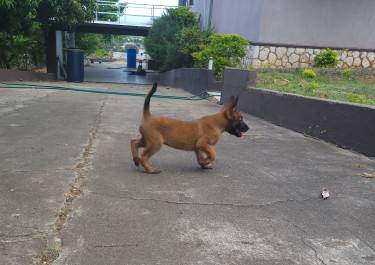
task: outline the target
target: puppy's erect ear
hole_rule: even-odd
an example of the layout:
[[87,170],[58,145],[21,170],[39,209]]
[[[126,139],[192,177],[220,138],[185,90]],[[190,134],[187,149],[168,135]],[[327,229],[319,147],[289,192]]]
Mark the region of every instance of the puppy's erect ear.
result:
[[234,100],[234,96],[231,96],[227,103],[226,102],[226,107],[232,107],[234,103],[235,99]]
[[239,96],[237,96],[234,101],[234,107],[236,107],[238,102]]
[[236,110],[235,108],[238,102],[238,95],[235,100],[234,96],[231,96],[231,97],[225,107],[225,115],[227,119],[232,119],[233,117],[233,115]]
[[235,109],[237,105],[239,96],[237,96],[234,101],[233,106],[233,111],[234,113],[236,109]]
[[231,97],[226,105],[226,107],[227,107],[232,110],[234,111],[237,105],[239,96],[238,95],[235,99],[234,96],[231,96]]

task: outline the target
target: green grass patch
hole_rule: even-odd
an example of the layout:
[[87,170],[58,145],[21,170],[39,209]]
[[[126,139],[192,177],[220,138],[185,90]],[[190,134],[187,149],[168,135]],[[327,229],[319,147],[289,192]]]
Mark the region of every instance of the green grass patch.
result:
[[343,75],[342,71],[330,71],[323,69],[316,71],[316,78],[308,78],[305,73],[304,75],[302,70],[297,69],[285,71],[263,70],[257,71],[256,87],[259,88],[308,96],[358,103],[362,104],[375,105],[375,73],[358,74],[353,71],[346,71]]

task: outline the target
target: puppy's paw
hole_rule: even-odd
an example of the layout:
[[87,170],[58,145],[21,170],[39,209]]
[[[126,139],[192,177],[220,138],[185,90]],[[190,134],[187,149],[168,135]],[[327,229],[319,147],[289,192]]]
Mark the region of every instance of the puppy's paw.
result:
[[152,174],[158,174],[162,171],[155,169],[151,172],[148,173]]
[[212,169],[213,167],[214,166],[210,163],[208,164],[206,164],[200,167],[204,168],[202,169]]
[[203,167],[206,163],[206,159],[203,159],[199,161],[199,165]]
[[138,167],[140,163],[140,161],[138,157],[134,157],[133,160],[135,165]]
[[207,163],[207,161],[205,158],[203,161],[202,159],[199,163],[202,169],[212,169],[213,167],[211,163]]

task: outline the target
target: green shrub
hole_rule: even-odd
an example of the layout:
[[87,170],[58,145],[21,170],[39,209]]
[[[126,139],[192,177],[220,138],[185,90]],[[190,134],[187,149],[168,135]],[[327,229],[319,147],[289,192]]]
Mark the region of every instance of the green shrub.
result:
[[104,58],[108,56],[108,52],[106,50],[102,49],[97,49],[95,52],[94,58],[95,57],[96,57],[100,59]]
[[256,71],[256,69],[254,65],[248,65],[247,69],[248,67],[248,70],[252,71]]
[[343,71],[342,70],[341,74],[343,77],[348,79],[349,80],[357,82],[359,79],[358,75],[352,70],[354,69],[347,69]]
[[352,69],[347,69],[343,71],[342,71],[341,75],[344,77],[347,77],[348,78],[352,75],[353,71]]
[[336,57],[340,55],[343,52],[339,51],[334,51],[328,48],[327,48],[325,52],[322,52],[315,57],[314,60],[314,67],[319,67],[332,68],[336,66],[337,65],[337,61]]
[[307,69],[302,72],[302,76],[310,78],[316,78],[316,74],[313,70],[309,69]]
[[301,82],[297,85],[300,86],[305,93],[310,94],[316,89],[321,87],[326,85],[321,85],[315,81],[311,81],[311,82],[303,80],[301,80]]
[[357,95],[359,96],[352,94],[354,93],[350,93],[350,98],[349,102],[357,103],[362,104],[370,104],[370,102],[366,97],[365,95]]
[[283,78],[275,78],[273,81],[275,90],[282,92],[288,92],[295,93],[295,90],[293,88],[290,80]]
[[237,66],[242,58],[246,55],[245,47],[249,44],[244,37],[240,36],[236,34],[215,34],[210,37],[210,41],[208,45],[201,51],[192,53],[195,63],[195,67],[202,67],[206,68],[208,64],[210,57],[214,58],[213,59],[213,70],[217,79],[221,80],[223,76],[224,68]]

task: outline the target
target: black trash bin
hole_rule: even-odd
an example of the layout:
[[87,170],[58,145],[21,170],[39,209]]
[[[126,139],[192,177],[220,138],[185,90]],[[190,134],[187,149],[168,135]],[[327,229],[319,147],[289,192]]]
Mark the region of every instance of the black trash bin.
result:
[[78,49],[67,49],[67,81],[70,82],[83,82],[84,78],[84,55],[82,50]]

